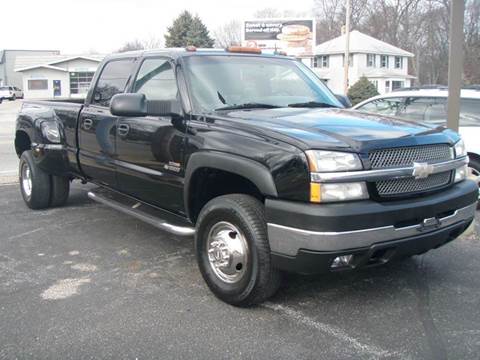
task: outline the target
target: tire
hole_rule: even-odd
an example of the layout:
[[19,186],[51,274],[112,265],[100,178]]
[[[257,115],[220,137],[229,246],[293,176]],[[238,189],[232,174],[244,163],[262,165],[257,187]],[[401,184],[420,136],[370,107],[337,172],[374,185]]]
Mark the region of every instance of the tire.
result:
[[[218,197],[208,202],[202,209],[198,218],[195,239],[195,250],[200,271],[210,290],[220,299],[232,305],[244,307],[254,305],[262,302],[274,294],[279,288],[281,279],[280,272],[272,266],[263,204],[252,196],[241,194],[232,194]],[[225,261],[224,255],[228,258],[227,265],[218,267],[213,264]],[[232,252],[232,245],[237,250]],[[221,239],[216,242],[212,239]]]
[[10,99],[10,101],[15,101],[16,99],[16,95],[14,94]]
[[50,203],[51,187],[51,180],[49,175],[37,166],[34,160],[31,150],[23,152],[20,158],[19,169],[19,178],[21,194],[27,206],[32,209],[43,209],[48,207]]
[[69,178],[65,177],[52,175],[51,178],[51,183],[52,185],[51,192],[50,207],[59,207],[64,205],[68,199],[70,187],[70,182]]
[[[478,181],[480,180],[480,162],[478,159],[471,157],[469,162],[468,166],[471,170],[472,174],[473,175],[477,177],[477,184],[480,184]],[[477,204],[477,209],[480,209],[480,200]]]

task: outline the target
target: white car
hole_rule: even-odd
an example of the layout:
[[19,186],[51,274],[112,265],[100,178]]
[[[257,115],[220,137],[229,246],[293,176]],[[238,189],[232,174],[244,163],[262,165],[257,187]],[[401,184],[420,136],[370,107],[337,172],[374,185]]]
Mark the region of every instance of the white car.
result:
[[[420,89],[414,90],[403,90],[373,97],[354,106],[353,109],[373,113],[398,117],[404,119],[441,125],[446,125],[447,113],[446,109],[447,105],[448,89],[444,88],[432,89]],[[461,94],[461,102],[459,132],[464,140],[470,159],[469,165],[472,175],[477,177],[478,182],[480,179],[480,88],[478,89],[462,89]]]
[[1,86],[0,89],[0,98],[7,99],[11,101],[18,99],[23,99],[24,94],[22,90],[16,87],[12,86]]

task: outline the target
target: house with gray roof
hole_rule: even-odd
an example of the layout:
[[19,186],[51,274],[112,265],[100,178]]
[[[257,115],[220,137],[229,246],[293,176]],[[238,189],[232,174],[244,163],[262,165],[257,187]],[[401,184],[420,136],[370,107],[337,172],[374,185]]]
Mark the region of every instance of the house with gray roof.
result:
[[[384,94],[405,87],[409,87],[415,76],[410,75],[408,69],[409,58],[413,58],[414,54],[355,30],[350,32],[349,61],[349,86],[353,85],[360,77],[365,76],[376,86],[379,93]],[[346,37],[345,34],[316,46],[313,64],[313,69],[334,93],[343,93],[344,85],[344,60]]]

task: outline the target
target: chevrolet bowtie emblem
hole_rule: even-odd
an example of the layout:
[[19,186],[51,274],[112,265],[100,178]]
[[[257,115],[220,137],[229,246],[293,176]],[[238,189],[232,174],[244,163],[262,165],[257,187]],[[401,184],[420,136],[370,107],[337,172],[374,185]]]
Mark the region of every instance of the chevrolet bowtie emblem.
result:
[[434,169],[433,165],[431,165],[427,163],[420,163],[414,162],[413,165],[413,170],[412,174],[415,178],[416,179],[422,179],[427,177],[433,173]]

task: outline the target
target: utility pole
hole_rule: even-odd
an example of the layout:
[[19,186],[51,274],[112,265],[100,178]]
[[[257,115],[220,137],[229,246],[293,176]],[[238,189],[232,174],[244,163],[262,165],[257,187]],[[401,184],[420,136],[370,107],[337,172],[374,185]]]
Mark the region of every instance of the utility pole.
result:
[[452,0],[450,3],[451,10],[450,17],[450,36],[449,55],[448,78],[448,96],[447,109],[448,113],[447,124],[448,128],[458,131],[459,124],[460,102],[460,98],[462,82],[463,58],[463,51],[464,35],[463,31],[464,21],[464,0]]
[[349,66],[349,57],[350,53],[349,49],[350,35],[350,28],[351,6],[351,0],[346,0],[346,11],[345,34],[345,43],[344,66],[344,95],[347,95],[348,91]]

